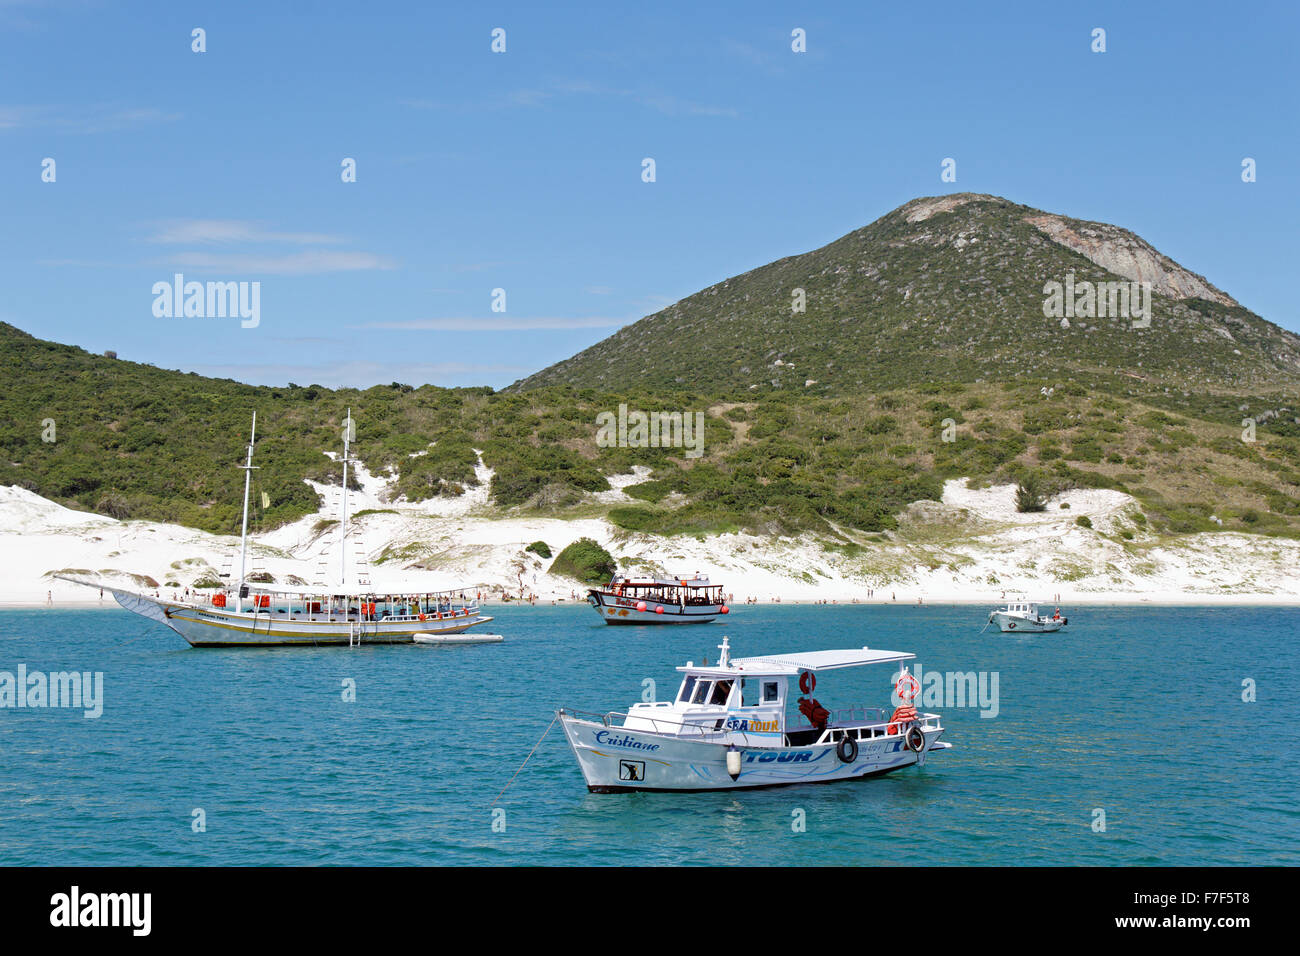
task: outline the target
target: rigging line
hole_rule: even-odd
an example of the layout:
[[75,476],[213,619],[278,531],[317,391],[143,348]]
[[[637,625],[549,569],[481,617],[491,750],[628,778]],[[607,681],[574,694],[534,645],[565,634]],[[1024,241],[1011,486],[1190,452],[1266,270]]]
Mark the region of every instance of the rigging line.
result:
[[492,802],[494,806],[503,794],[508,790],[533,754],[541,744],[559,718],[559,713],[557,713],[542,735],[511,778],[496,796]]

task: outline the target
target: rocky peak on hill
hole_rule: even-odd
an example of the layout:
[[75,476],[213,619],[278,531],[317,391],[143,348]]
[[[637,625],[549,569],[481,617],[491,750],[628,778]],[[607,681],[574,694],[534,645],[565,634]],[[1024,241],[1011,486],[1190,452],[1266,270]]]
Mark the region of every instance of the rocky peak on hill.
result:
[[[1171,387],[1226,388],[1288,386],[1300,381],[1300,338],[1250,312],[1205,279],[1178,264],[1127,229],[1048,213],[990,195],[963,193],[915,200],[815,251],[787,257],[711,286],[629,326],[569,359],[516,383],[515,389],[556,383],[609,389],[635,385],[757,389],[794,387],[830,392],[885,388],[935,380],[974,381],[1008,377],[1124,375]],[[1106,312],[1101,283],[1150,283],[1150,316]],[[1050,300],[1053,283],[1061,287],[1066,311]]]

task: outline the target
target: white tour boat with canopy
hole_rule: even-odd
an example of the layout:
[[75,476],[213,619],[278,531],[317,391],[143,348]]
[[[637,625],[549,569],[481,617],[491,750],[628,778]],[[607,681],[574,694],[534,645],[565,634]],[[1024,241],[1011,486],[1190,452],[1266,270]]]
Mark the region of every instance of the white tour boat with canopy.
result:
[[[718,663],[678,667],[684,678],[673,701],[635,704],[626,712],[595,715],[564,709],[557,714],[591,792],[725,790],[866,778],[924,762],[928,753],[952,746],[939,740],[943,730],[938,714],[917,713],[912,703],[920,687],[904,665],[895,687],[900,704],[891,715],[876,707],[854,707],[831,712],[812,696],[820,672],[913,660],[911,653],[869,648],[812,651],[731,660],[729,641],[724,638]],[[802,695],[793,708],[794,685]]]
[[588,601],[606,624],[671,624],[708,623],[729,612],[722,586],[712,584],[707,577],[701,577],[698,572],[691,577],[634,577],[614,575],[608,586],[588,590]]
[[[110,591],[122,607],[170,627],[194,647],[433,643],[418,638],[451,637],[493,619],[480,613],[476,600],[459,591],[434,591],[418,583],[390,584],[380,590],[369,583],[369,573],[361,573],[355,560],[349,565],[346,546],[348,538],[348,467],[356,460],[350,457],[350,445],[355,439],[355,428],[349,409],[343,432],[341,515],[338,526],[337,580],[308,586],[270,585],[250,581],[248,573],[248,506],[256,423],[255,413],[244,466],[245,482],[238,585],[222,587],[203,597],[197,590],[191,600],[170,600],[96,581],[57,575],[65,580]],[[501,640],[498,635],[475,635],[482,640],[458,643],[483,643]]]

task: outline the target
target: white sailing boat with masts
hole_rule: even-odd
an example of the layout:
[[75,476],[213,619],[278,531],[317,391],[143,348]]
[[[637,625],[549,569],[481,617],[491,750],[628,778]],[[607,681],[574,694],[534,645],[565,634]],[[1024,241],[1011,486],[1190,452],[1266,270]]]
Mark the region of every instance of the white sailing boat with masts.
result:
[[454,641],[449,638],[493,619],[480,613],[476,600],[464,598],[459,591],[431,591],[414,584],[373,588],[366,575],[348,572],[348,472],[356,429],[349,410],[343,429],[342,482],[338,542],[338,580],[332,583],[318,582],[310,586],[268,585],[248,580],[248,518],[256,427],[255,411],[245,461],[240,467],[245,473],[238,584],[181,601],[60,574],[64,580],[111,591],[120,606],[172,628],[194,647],[208,647],[425,643],[471,643],[476,636],[485,642],[501,640],[497,635],[465,635]]

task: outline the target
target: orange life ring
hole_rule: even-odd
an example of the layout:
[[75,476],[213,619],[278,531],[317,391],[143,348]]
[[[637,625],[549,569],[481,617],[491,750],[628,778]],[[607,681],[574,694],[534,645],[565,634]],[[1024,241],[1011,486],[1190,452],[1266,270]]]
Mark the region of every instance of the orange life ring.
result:
[[805,694],[810,694],[815,689],[816,681],[815,675],[810,671],[805,670],[799,677],[799,688]]
[[212,604],[216,607],[220,607],[224,608],[226,605],[226,597],[224,593],[217,593],[212,596]]
[[422,612],[418,614],[418,620],[423,621],[427,620],[426,619],[426,615]]

